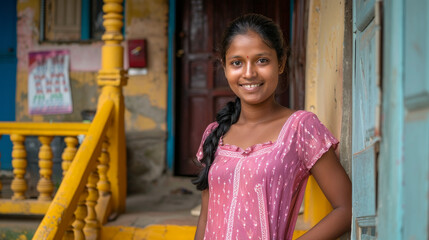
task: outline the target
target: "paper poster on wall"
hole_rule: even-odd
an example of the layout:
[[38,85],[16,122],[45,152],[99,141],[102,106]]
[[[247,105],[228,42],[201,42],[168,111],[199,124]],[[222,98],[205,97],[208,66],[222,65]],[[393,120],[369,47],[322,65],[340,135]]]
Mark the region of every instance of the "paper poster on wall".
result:
[[59,114],[70,113],[73,111],[69,75],[69,69],[70,55],[68,50],[52,50],[54,51],[29,52],[29,66],[28,89],[29,114]]

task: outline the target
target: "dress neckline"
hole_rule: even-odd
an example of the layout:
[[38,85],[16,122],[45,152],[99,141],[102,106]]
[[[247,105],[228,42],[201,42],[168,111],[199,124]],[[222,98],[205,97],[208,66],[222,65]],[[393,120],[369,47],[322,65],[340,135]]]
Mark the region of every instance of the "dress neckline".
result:
[[258,143],[250,146],[245,149],[242,148],[238,146],[231,144],[224,144],[223,139],[223,135],[220,137],[219,142],[219,148],[230,151],[237,152],[241,152],[249,154],[274,145],[278,143],[280,139],[282,139],[285,133],[287,128],[286,126],[288,126],[292,118],[294,118],[297,113],[302,111],[303,110],[298,110],[294,112],[293,112],[287,119],[283,125],[275,141],[269,141],[262,143]]

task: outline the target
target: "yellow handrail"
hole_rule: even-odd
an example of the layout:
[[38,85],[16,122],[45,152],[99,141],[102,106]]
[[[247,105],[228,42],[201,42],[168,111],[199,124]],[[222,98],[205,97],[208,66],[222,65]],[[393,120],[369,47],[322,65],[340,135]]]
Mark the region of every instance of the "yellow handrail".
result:
[[0,135],[7,134],[5,135],[17,134],[22,135],[45,136],[75,136],[87,133],[90,126],[90,123],[45,123],[23,122],[0,122]]
[[60,239],[65,232],[72,218],[80,196],[83,193],[85,185],[87,184],[90,173],[96,169],[97,159],[100,154],[103,141],[113,115],[114,103],[112,100],[106,100],[97,112],[84,140],[80,147],[51,204],[36,232],[33,239]]

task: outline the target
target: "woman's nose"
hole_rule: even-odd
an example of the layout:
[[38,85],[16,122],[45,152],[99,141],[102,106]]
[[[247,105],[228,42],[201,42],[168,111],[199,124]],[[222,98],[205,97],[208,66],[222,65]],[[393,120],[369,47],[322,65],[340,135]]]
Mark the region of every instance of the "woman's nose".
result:
[[255,77],[256,75],[255,66],[252,65],[254,64],[249,63],[248,65],[247,63],[244,71],[244,77],[249,79]]

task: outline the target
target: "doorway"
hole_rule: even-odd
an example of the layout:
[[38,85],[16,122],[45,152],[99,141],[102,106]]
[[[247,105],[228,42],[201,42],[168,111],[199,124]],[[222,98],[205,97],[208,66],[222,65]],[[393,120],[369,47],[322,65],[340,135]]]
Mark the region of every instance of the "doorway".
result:
[[[280,25],[285,37],[286,43],[290,43],[290,17],[291,1],[276,0],[269,3],[262,0],[248,1],[244,0],[234,1],[221,0],[215,1],[193,0],[176,0],[176,54],[175,109],[175,152],[175,159],[174,170],[175,174],[188,176],[196,174],[198,170],[193,162],[204,131],[207,125],[215,120],[216,113],[229,101],[234,100],[234,94],[230,90],[224,75],[222,65],[217,61],[216,50],[217,45],[220,41],[224,29],[231,20],[245,13],[259,13],[271,18]],[[284,105],[289,107],[289,98],[287,92],[278,99]],[[281,76],[282,80],[286,81],[286,74]]]

